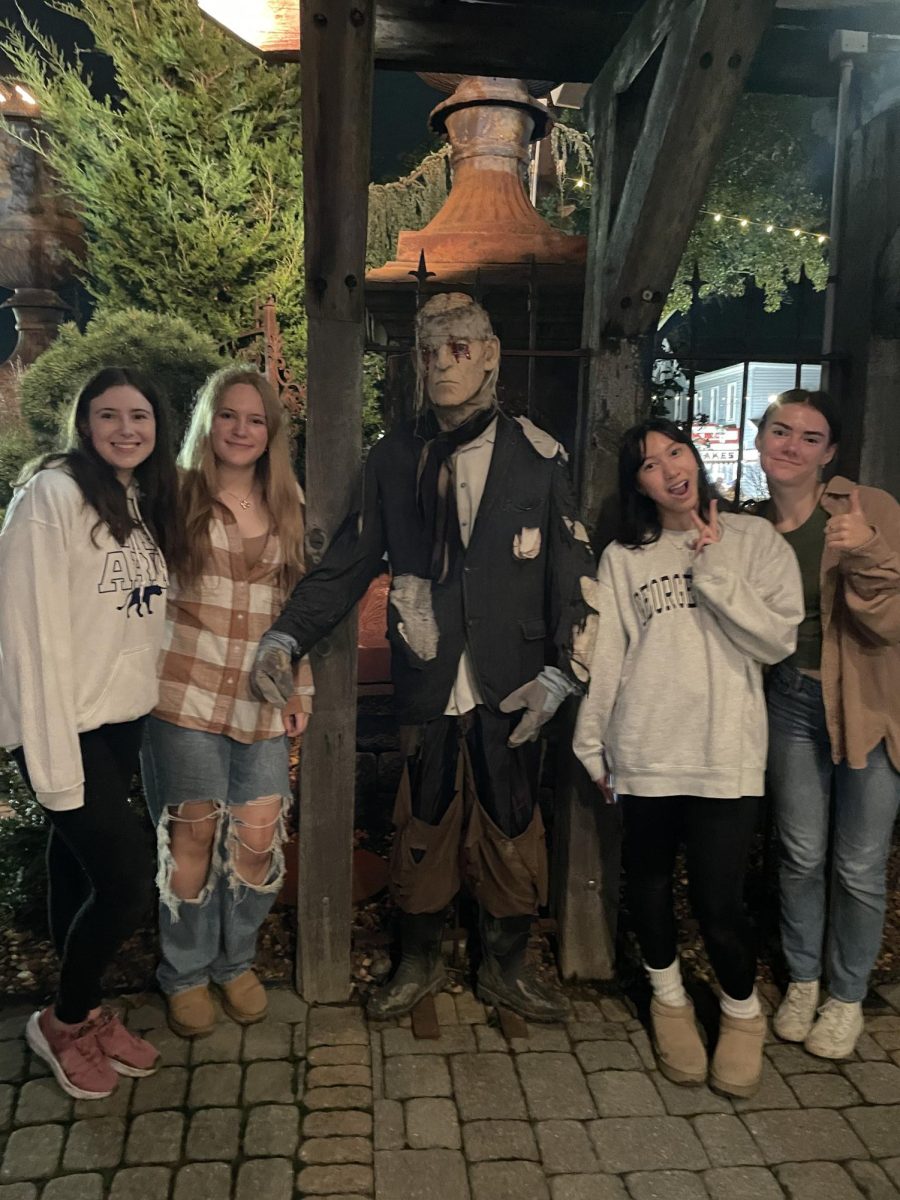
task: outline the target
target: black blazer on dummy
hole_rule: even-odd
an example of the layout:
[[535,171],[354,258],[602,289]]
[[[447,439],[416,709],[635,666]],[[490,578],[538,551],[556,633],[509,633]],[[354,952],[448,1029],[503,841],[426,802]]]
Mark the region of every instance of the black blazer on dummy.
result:
[[[550,661],[582,687],[587,676],[572,665],[573,641],[593,610],[585,599],[594,577],[595,561],[579,527],[565,457],[550,437],[532,425],[499,414],[487,480],[467,549],[460,547],[445,583],[429,579],[432,539],[417,507],[417,469],[425,441],[414,421],[392,430],[370,450],[365,470],[362,510],[348,515],[319,564],[298,583],[273,629],[293,636],[304,655],[357,604],[387,555],[393,579],[388,616],[396,713],[402,724],[417,724],[439,717],[445,710],[466,644],[485,706],[494,711],[508,694],[537,675]],[[516,535],[538,529],[540,545],[532,532],[525,538],[530,558],[516,555]],[[436,628],[437,639],[421,636],[422,621]],[[414,596],[416,612],[408,609]]]

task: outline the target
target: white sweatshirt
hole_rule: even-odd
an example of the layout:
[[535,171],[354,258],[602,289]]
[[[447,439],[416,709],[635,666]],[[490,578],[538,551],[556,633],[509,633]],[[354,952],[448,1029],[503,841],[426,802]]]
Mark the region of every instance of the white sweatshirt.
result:
[[[157,702],[157,658],[164,628],[167,575],[161,553],[145,527],[136,528],[121,547],[103,524],[90,539],[98,513],[84,501],[80,488],[64,469],[51,468],[40,471],[12,498],[0,536],[0,745],[6,748],[23,747],[28,770],[39,803],[52,810],[74,809],[84,805],[84,780],[78,734],[107,724],[125,722],[147,714]],[[134,494],[128,494],[133,514],[138,516]]]
[[794,553],[768,521],[746,515],[720,514],[721,542],[707,545],[695,560],[690,545],[697,533],[664,531],[657,542],[632,551],[615,542],[605,549],[598,570],[599,627],[591,668],[591,685],[578,713],[573,750],[595,782],[605,776],[604,755],[616,792],[644,796],[688,795],[723,798],[762,795],[767,746],[767,727],[760,666],[777,662],[793,652],[804,609],[800,573]]

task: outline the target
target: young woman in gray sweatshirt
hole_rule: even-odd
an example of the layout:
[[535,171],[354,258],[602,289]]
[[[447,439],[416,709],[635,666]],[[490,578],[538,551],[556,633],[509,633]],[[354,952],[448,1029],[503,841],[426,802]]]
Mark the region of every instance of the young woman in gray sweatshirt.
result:
[[[746,1097],[758,1088],[766,1026],[755,989],[756,957],[752,929],[743,908],[743,887],[750,844],[756,826],[766,759],[766,722],[761,665],[778,662],[793,651],[804,607],[797,560],[763,519],[721,512],[690,436],[670,421],[654,418],[624,434],[619,463],[620,522],[617,537],[600,558],[595,606],[600,614],[588,694],[579,710],[574,750],[608,801],[616,795],[623,805],[628,906],[653,991],[650,1020],[661,1071],[676,1083],[709,1085],[726,1094]],[[722,991],[720,1033],[710,1069],[679,969],[672,890],[676,853],[680,840],[685,842],[691,899]]]
[[71,410],[65,449],[26,466],[0,533],[0,745],[11,750],[28,787],[46,812],[49,829],[47,857],[49,926],[61,962],[56,1000],[31,1016],[24,1032],[32,1051],[49,1065],[62,1089],[77,1100],[101,1099],[111,1094],[120,1076],[147,1076],[156,1069],[160,1052],[125,1028],[113,1010],[102,1005],[101,973],[146,911],[153,884],[153,858],[127,796],[138,764],[142,720],[156,703],[158,688],[156,664],[164,627],[167,572],[164,558],[179,541],[174,460],[167,439],[167,409],[151,385],[127,369],[104,368],[84,384]]

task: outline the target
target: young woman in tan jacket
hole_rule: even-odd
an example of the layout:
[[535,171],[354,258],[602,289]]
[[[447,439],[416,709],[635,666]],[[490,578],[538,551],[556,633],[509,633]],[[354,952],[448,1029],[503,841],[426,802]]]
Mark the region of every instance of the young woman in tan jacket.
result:
[[[774,1031],[786,1041],[803,1042],[809,1052],[828,1059],[849,1057],[863,1028],[862,1002],[881,941],[884,918],[886,865],[900,796],[900,505],[883,490],[859,486],[840,475],[823,484],[820,473],[834,457],[841,430],[836,407],[826,393],[795,389],[778,396],[760,422],[757,444],[772,498],[760,508],[796,551],[804,584],[805,613],[795,653],[771,672],[768,687],[770,734],[768,769],[779,835],[782,942],[792,982],[774,1020]],[[833,844],[830,910],[826,921],[826,862],[830,839]],[[827,975],[829,999],[819,1007],[822,970]]]

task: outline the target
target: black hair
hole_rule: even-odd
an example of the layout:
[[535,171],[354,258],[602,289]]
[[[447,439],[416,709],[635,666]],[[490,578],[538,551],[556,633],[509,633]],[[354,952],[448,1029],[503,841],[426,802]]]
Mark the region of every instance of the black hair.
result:
[[678,424],[665,418],[653,417],[628,429],[622,437],[618,462],[619,511],[616,540],[628,548],[633,549],[657,542],[661,534],[662,528],[656,504],[637,487],[638,473],[646,457],[646,440],[649,433],[658,433],[679,444],[688,446],[696,461],[698,469],[697,486],[701,518],[708,519],[710,500],[721,499],[708,478],[705,467],[697,449],[687,432]]
[[105,524],[118,543],[123,544],[137,524],[129,510],[126,492],[117,478],[113,467],[98,454],[90,438],[89,419],[91,401],[113,387],[130,385],[150,403],[155,419],[155,445],[150,455],[133,470],[138,487],[138,505],[143,520],[155,538],[165,558],[173,558],[181,541],[180,525],[177,519],[178,482],[170,431],[171,423],[167,404],[151,384],[132,370],[110,366],[93,375],[81,388],[69,413],[62,450],[44,455],[25,467],[17,483],[21,485],[42,469],[61,466],[70,473],[79,487],[86,503],[95,509],[99,518],[91,533],[93,541],[98,527]]
[[824,417],[829,429],[829,446],[840,442],[842,430],[842,422],[837,404],[828,392],[814,391],[802,388],[794,388],[781,393],[770,403],[757,424],[760,433],[778,409],[789,404],[806,405],[816,410]]

